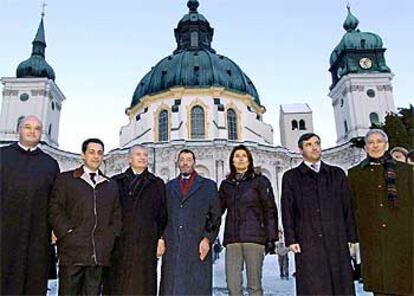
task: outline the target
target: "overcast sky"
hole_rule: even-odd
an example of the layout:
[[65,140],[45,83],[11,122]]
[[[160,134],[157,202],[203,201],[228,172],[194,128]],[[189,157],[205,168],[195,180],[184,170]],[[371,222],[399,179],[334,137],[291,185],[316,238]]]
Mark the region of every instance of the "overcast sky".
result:
[[[187,13],[186,0],[120,0],[116,1],[92,0],[85,1],[75,0],[68,1],[48,0],[46,9],[45,24],[47,46],[46,59],[56,72],[56,82],[67,98],[63,104],[60,128],[60,148],[79,153],[81,142],[88,137],[101,137],[107,145],[107,150],[119,147],[119,128],[128,121],[123,111],[130,105],[133,93],[139,81],[158,61],[172,53],[176,46],[173,30],[183,15]],[[268,109],[263,121],[273,125],[275,133],[275,144],[280,145],[278,120],[280,104],[308,102],[313,111],[315,132],[321,135],[324,148],[335,146],[336,133],[331,100],[328,95],[330,83],[329,56],[345,32],[342,26],[347,14],[346,7],[347,1],[339,0],[200,0],[199,12],[205,16],[215,30],[212,46],[219,53],[235,61],[252,80],[258,90],[261,102]],[[387,49],[385,55],[387,63],[395,75],[393,82],[396,107],[413,103],[414,39],[414,0],[356,0],[350,1],[353,13],[360,21],[359,28],[363,31],[375,32],[381,36]],[[31,55],[31,44],[40,21],[41,0],[0,0],[0,77],[14,77],[17,65]]]

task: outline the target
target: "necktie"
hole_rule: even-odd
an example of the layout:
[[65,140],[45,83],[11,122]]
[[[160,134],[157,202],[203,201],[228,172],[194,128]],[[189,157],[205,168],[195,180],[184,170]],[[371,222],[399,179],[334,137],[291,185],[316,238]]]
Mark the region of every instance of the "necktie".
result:
[[314,170],[317,174],[319,172],[318,165],[316,164],[311,164],[311,166],[312,170]]
[[90,178],[93,184],[95,185],[96,183],[95,176],[96,178],[96,173],[88,173],[90,174]]

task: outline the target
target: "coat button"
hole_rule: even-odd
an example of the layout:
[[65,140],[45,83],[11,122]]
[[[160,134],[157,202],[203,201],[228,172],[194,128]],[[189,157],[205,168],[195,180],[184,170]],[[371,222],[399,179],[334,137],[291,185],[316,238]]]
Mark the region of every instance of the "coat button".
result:
[[316,212],[319,213],[320,211],[320,209],[316,209]]
[[378,185],[378,188],[382,188],[382,185]]
[[184,227],[181,225],[180,224],[179,229],[182,229]]
[[386,228],[388,226],[384,223],[380,226],[382,226],[382,228]]
[[322,236],[323,238],[323,234],[322,234],[317,235],[321,238]]
[[372,172],[375,170],[372,168],[369,170]]
[[183,205],[180,205],[180,208],[183,208]]
[[383,203],[380,203],[379,206],[382,207],[384,206]]

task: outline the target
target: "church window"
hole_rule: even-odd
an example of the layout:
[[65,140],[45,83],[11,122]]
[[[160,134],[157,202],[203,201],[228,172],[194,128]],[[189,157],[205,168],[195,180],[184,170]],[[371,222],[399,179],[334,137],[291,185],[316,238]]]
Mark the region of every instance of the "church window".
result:
[[375,97],[375,91],[372,89],[368,89],[367,92],[366,91],[368,97],[373,98]]
[[29,99],[29,95],[26,93],[24,93],[20,95],[20,100],[23,101],[27,101]]
[[161,73],[161,85],[162,87],[166,87],[166,79],[167,71],[163,70]]
[[299,129],[302,130],[306,130],[306,125],[304,120],[303,119],[299,121]]
[[51,106],[52,112],[55,108],[55,105],[53,101],[51,102]]
[[366,42],[366,40],[365,39],[361,39],[361,48],[365,48]]
[[48,135],[51,136],[52,130],[52,124],[49,124],[48,131]]
[[291,122],[292,130],[297,130],[298,128],[298,124],[297,120],[292,120]]
[[197,47],[199,43],[199,37],[198,32],[191,32],[191,46],[193,47]]
[[24,118],[24,116],[20,116],[17,120],[16,132],[17,131],[19,130],[19,128],[21,122]]
[[194,139],[204,139],[205,135],[205,114],[204,109],[200,106],[196,106],[191,109],[191,138]]
[[237,132],[237,117],[236,112],[232,109],[228,109],[227,113],[227,117],[228,135],[228,139],[231,140],[236,140],[238,139]]
[[344,127],[345,133],[349,133],[347,132],[349,131],[347,122],[345,119],[344,123]]
[[168,112],[167,110],[163,110],[159,113],[158,124],[158,141],[168,141]]
[[369,116],[371,125],[378,124],[380,123],[378,114],[374,112],[371,112]]

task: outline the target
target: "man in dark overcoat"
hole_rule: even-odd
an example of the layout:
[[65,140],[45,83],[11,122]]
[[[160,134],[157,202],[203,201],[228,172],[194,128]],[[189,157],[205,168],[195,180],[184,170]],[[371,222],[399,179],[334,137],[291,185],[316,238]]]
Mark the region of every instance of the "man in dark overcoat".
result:
[[104,281],[104,294],[119,295],[157,295],[157,257],[162,256],[165,250],[163,235],[167,220],[167,215],[165,195],[165,185],[163,181],[148,171],[148,150],[142,146],[135,146],[130,148],[129,155],[130,166],[125,172],[113,177],[119,187],[123,225],[120,238],[115,245],[112,255],[112,264]]
[[284,174],[282,184],[282,213],[285,241],[286,246],[295,253],[296,275],[296,287],[298,295],[355,295],[348,243],[357,241],[355,221],[352,206],[352,199],[345,175],[342,169],[328,165],[320,160],[321,156],[320,138],[316,134],[308,133],[301,136],[298,143],[303,158],[303,162],[299,166],[288,171]]
[[51,157],[42,151],[38,146],[42,133],[42,123],[37,117],[28,116],[20,122],[18,129],[19,135],[19,141],[9,146],[0,148],[1,176],[0,175],[1,197],[0,211],[1,219],[1,295],[37,295],[46,294],[48,274],[50,263],[49,249],[51,236],[51,232],[47,220],[48,199],[56,176],[59,172],[58,163]]
[[121,211],[119,201],[119,192],[116,182],[105,176],[99,168],[103,161],[104,145],[100,139],[92,138],[84,141],[82,145],[82,153],[83,165],[75,169],[58,175],[54,184],[49,203],[49,220],[57,239],[57,246],[59,261],[59,295],[100,295],[104,268],[110,265],[110,255],[116,238],[121,232]]
[[160,295],[212,295],[212,264],[211,247],[218,233],[221,221],[221,210],[216,183],[212,180],[199,176],[194,169],[195,163],[195,157],[192,151],[185,149],[178,154],[178,164],[181,175],[167,183],[167,198],[168,220],[164,235],[166,246],[166,251],[162,259],[162,269]]
[[372,129],[368,132],[365,138],[365,149],[368,155],[361,163],[349,170],[349,181],[353,195],[360,244],[362,265],[362,274],[365,290],[370,291],[377,295],[414,295],[414,288],[413,284],[414,270],[413,260],[414,254],[414,167],[404,163],[394,160],[388,152],[388,136],[381,130]]

